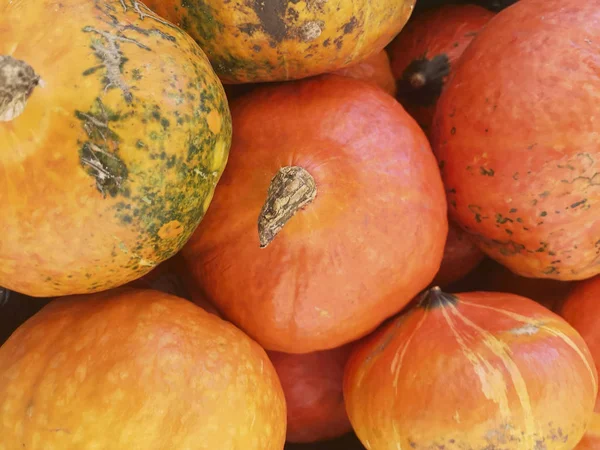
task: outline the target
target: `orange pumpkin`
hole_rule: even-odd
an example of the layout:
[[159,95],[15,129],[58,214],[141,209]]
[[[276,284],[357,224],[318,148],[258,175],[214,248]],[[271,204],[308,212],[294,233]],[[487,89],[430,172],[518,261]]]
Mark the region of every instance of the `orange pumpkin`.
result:
[[497,14],[472,41],[463,54],[438,102],[431,133],[432,145],[440,164],[448,197],[450,215],[461,227],[477,237],[476,242],[485,253],[521,276],[565,280],[581,280],[600,274],[600,120],[596,120],[600,90],[596,42],[600,42],[600,0],[529,0],[521,1]]
[[120,288],[92,295],[64,297],[50,303],[18,329],[0,349],[0,404],[3,408],[0,424],[1,449],[38,448],[98,448],[116,450],[145,449],[229,449],[282,450],[286,429],[286,412],[284,396],[277,375],[264,350],[235,327],[185,300],[158,291]]
[[[226,163],[231,137],[231,120],[223,88],[202,50],[185,32],[150,11],[138,0],[24,0],[0,2],[0,227],[0,285],[31,296],[46,297],[96,292],[123,285],[144,275],[180,250],[202,218]],[[57,23],[61,26],[44,27],[43,23]]]
[[[578,331],[586,342],[598,367],[600,363],[600,276],[593,278],[576,284],[557,312]],[[596,404],[596,411],[600,413],[600,396]]]
[[396,96],[396,82],[391,70],[390,61],[387,52],[382,51],[372,55],[364,60],[345,68],[336,71],[333,73],[340,75],[359,79],[370,82],[377,85],[387,92],[392,96]]
[[388,317],[399,311],[410,299],[431,282],[440,265],[447,229],[446,205],[438,169],[423,131],[393,98],[372,84],[345,77],[330,75],[260,88],[232,102],[235,136],[228,166],[205,219],[181,252],[192,275],[221,313],[268,349],[289,353],[304,353],[337,347],[366,335]]
[[597,372],[587,346],[579,334],[563,319],[531,300],[510,294],[479,292],[452,295],[433,288],[422,294],[418,306],[388,323],[356,347],[347,364],[344,383],[344,393],[349,417],[358,437],[371,450],[386,450],[392,448],[429,448],[476,449],[493,448],[565,450],[573,448],[582,437],[591,420],[598,388]]
[[401,32],[387,48],[390,58],[393,75],[398,83],[398,100],[417,121],[428,134],[429,132],[437,100],[452,69],[470,42],[495,14],[482,7],[471,4],[450,4],[415,14]]
[[449,228],[445,246],[443,258],[439,269],[432,284],[444,287],[449,285],[463,278],[479,265],[485,256],[477,246],[472,241],[469,235],[462,230],[453,222],[449,220]]
[[596,412],[593,416],[591,423],[587,429],[583,439],[579,442],[575,448],[575,450],[600,450],[600,413]]
[[192,36],[206,53],[220,78],[227,83],[248,83],[292,80],[331,72],[361,60],[383,49],[404,26],[413,10],[415,0],[338,0],[334,1],[322,0],[290,1],[270,0],[145,0],[146,4],[162,17],[180,26]]
[[269,357],[275,368],[282,384],[287,406],[287,442],[306,443],[332,439],[344,435],[352,430],[345,408],[342,389],[343,378],[345,365],[353,347],[354,342],[344,346],[329,350],[304,354],[289,354],[277,352],[268,352]]
[[478,290],[511,293],[534,300],[551,310],[555,311],[568,295],[574,283],[565,281],[546,279],[528,278],[517,275],[505,267],[491,259],[487,258],[465,278],[453,286],[453,293],[462,290],[474,291]]

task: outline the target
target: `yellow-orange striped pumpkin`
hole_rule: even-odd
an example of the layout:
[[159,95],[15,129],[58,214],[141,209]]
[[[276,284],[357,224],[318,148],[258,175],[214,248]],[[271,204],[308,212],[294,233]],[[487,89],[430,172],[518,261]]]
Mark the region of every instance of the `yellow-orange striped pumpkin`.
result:
[[592,417],[598,385],[598,375],[587,346],[579,334],[563,319],[531,300],[511,294],[478,292],[451,295],[434,288],[423,293],[417,306],[381,328],[354,350],[346,368],[344,389],[347,411],[357,435],[369,450],[408,449],[528,449],[563,450],[572,449],[582,437]]

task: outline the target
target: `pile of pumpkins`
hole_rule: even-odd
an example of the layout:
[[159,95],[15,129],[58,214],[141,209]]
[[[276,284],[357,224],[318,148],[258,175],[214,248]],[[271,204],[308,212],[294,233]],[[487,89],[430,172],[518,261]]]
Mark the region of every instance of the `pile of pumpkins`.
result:
[[600,0],[441,1],[403,0],[16,0],[0,4],[0,450],[200,450],[365,449],[600,450],[600,404],[597,400],[600,334]]

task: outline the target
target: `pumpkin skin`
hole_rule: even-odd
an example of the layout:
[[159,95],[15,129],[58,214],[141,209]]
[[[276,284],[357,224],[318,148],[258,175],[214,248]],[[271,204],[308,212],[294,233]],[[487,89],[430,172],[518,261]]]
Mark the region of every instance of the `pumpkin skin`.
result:
[[267,352],[280,380],[285,395],[287,410],[287,442],[308,443],[332,439],[344,435],[352,430],[345,408],[342,385],[345,365],[355,343],[351,343],[344,346],[329,350],[304,354],[289,354],[277,352]]
[[[92,2],[69,0],[4,2],[1,7],[0,53],[27,62],[40,77],[44,86],[35,86],[22,114],[10,121],[0,122],[0,173],[0,199],[2,242],[0,246],[0,285],[32,296],[45,297],[95,292],[122,285],[147,273],[159,263],[177,252],[195,229],[208,206],[227,159],[231,136],[231,119],[223,88],[198,45],[183,31],[155,15],[136,0],[100,0]],[[40,16],[50,23],[62,23],[61,27],[40,27]]]
[[600,273],[600,143],[597,138],[600,128],[600,122],[594,120],[600,86],[593,42],[600,40],[600,4],[598,0],[583,3],[576,0],[529,0],[516,3],[493,18],[466,49],[438,103],[432,129],[432,146],[439,160],[448,196],[450,215],[465,229],[477,236],[476,242],[485,253],[518,274],[527,277],[566,280],[582,280]]
[[[446,205],[438,170],[422,130],[395,100],[379,88],[362,81],[335,75],[325,76],[260,88],[231,102],[234,136],[229,162],[206,217],[181,252],[190,274],[221,313],[269,350],[291,353],[306,353],[339,347],[370,332],[385,319],[396,313],[431,282],[440,265],[447,229]],[[257,223],[267,199],[275,200],[268,191],[289,167],[308,178],[297,182],[315,197],[294,215],[264,249]],[[314,188],[308,189],[309,177],[314,181]]]
[[441,265],[432,283],[434,285],[444,287],[456,282],[463,278],[478,266],[486,256],[472,241],[469,234],[465,232],[453,222],[449,220],[449,227]]
[[[590,350],[597,367],[600,362],[600,330],[598,325],[600,310],[600,276],[590,279],[576,284],[559,308],[558,313],[578,331],[585,341]],[[596,402],[596,411],[600,413],[600,396]]]
[[377,85],[392,96],[396,96],[396,82],[391,70],[390,61],[387,52],[382,51],[372,55],[364,60],[350,66],[334,72],[336,74],[353,78],[359,79],[370,82]]
[[376,2],[365,0],[308,0],[302,3],[294,0],[251,1],[239,0],[145,0],[146,5],[163,17],[180,26],[196,40],[208,56],[214,69],[224,83],[249,83],[298,79],[334,71],[381,51],[405,25],[413,10],[415,0],[383,0]]
[[[469,4],[459,5],[449,4],[414,15],[406,26],[387,48],[390,58],[393,75],[398,83],[398,100],[417,121],[425,131],[429,133],[437,101],[454,66],[466,48],[477,34],[495,14],[480,6]],[[414,77],[425,77],[418,80]]]
[[346,366],[344,392],[349,418],[360,440],[371,450],[406,448],[487,449],[491,448],[567,450],[573,448],[582,437],[592,415],[597,391],[597,372],[590,354],[581,336],[564,320],[531,300],[510,294],[479,292],[450,295],[433,288],[424,293],[418,306],[383,326],[355,349]]
[[86,296],[72,296],[53,301],[18,329],[0,349],[0,402],[4,407],[0,429],[2,450],[21,448],[76,448],[145,449],[265,449],[280,450],[284,447],[286,409],[280,382],[264,350],[235,327],[185,300],[158,291],[120,288]]
[[595,412],[592,419],[591,423],[586,432],[583,438],[577,445],[574,450],[600,450],[600,413]]

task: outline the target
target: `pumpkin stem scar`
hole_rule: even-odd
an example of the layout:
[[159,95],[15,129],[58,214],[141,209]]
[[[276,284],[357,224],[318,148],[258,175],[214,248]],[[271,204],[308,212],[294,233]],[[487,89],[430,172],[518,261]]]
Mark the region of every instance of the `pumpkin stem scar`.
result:
[[443,89],[444,79],[450,74],[450,65],[449,58],[444,54],[440,54],[431,59],[423,58],[412,61],[405,70],[397,83],[398,91],[398,100],[405,100],[417,105],[428,106],[435,104]]
[[37,75],[32,67],[28,65],[25,61],[19,60],[7,55],[0,55],[0,122],[10,122],[22,114],[26,106],[28,100],[34,91],[35,87],[39,85],[43,87],[43,82],[38,74]]
[[418,303],[418,307],[425,309],[433,309],[450,305],[454,305],[458,302],[458,298],[454,295],[446,293],[444,293],[437,285],[425,291],[421,296]]
[[281,168],[272,180],[268,189],[267,198],[260,213],[258,221],[258,229],[260,244],[260,248],[265,248],[270,244],[283,227],[299,210],[312,202],[316,196],[317,192],[316,182],[310,173],[302,167],[294,166],[287,166]]

